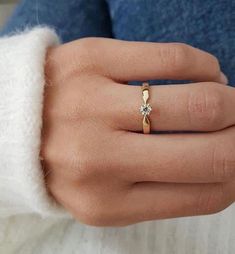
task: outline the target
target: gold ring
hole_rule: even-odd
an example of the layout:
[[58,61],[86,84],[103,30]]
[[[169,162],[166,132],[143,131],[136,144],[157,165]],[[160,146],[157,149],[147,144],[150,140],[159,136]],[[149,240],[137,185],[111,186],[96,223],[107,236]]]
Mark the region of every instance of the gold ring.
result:
[[149,118],[150,113],[152,110],[152,108],[148,102],[148,101],[150,97],[150,91],[149,84],[146,82],[145,81],[142,85],[142,89],[143,103],[140,108],[140,112],[143,116],[143,133],[145,134],[149,134],[151,129],[150,119]]

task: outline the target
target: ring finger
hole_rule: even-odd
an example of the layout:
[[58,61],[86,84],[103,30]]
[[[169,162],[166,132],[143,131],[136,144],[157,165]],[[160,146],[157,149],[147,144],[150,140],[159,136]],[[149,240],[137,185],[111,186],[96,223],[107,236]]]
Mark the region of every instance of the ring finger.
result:
[[[152,111],[149,117],[151,121],[151,131],[213,131],[222,129],[232,125],[235,123],[235,116],[232,112],[232,109],[235,108],[235,93],[234,88],[227,86],[223,86],[217,83],[204,82],[187,85],[150,86],[150,98],[149,102],[152,108]],[[115,95],[115,101],[112,105],[113,109],[113,113],[116,124],[120,129],[132,131],[142,131],[142,122],[143,116],[140,114],[139,109],[142,102],[142,95],[140,87],[124,85],[113,85],[112,90]]]

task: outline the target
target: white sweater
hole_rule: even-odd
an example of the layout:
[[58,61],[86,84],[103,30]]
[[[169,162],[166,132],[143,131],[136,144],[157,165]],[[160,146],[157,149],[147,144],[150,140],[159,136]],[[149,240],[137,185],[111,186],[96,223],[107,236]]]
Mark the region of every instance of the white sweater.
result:
[[47,195],[39,158],[40,146],[40,140],[42,121],[42,114],[44,83],[44,64],[47,47],[58,44],[58,39],[54,32],[46,28],[40,28],[33,31],[6,38],[0,39],[0,216],[9,216],[15,214],[19,214],[32,212],[39,213],[43,216],[60,214],[59,209]]
[[[53,31],[47,28],[38,28],[36,29],[13,36],[0,39],[0,218],[0,253],[13,253],[22,254],[33,253],[93,253],[109,254],[144,253],[171,254],[175,253],[184,254],[196,254],[212,253],[231,254],[235,253],[235,208],[233,205],[220,214],[193,218],[185,218],[145,223],[123,229],[96,229],[80,225],[70,219],[62,218],[68,214],[47,195],[39,158],[44,84],[44,64],[47,47],[58,44],[59,40]],[[26,215],[32,213],[36,215]]]

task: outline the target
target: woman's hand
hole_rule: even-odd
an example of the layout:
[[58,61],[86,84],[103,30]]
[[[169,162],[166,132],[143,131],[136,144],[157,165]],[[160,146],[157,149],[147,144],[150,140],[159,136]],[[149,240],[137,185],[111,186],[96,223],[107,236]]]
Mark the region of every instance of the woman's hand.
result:
[[[235,201],[235,127],[230,127],[235,124],[235,89],[220,84],[226,81],[221,73],[217,59],[209,54],[186,45],[173,43],[166,44],[131,42],[126,42],[108,39],[89,38],[76,41],[50,50],[46,67],[47,84],[45,92],[45,100],[42,155],[44,159],[45,173],[48,189],[55,199],[67,209],[79,220],[85,223],[95,225],[125,225],[147,220],[212,213],[220,211]],[[138,112],[142,101],[141,87],[123,84],[130,80],[166,79],[194,80],[198,82],[189,85],[152,86],[150,103],[153,109],[150,117],[152,131],[195,131],[199,133],[183,133],[146,135],[142,134],[142,115]]]

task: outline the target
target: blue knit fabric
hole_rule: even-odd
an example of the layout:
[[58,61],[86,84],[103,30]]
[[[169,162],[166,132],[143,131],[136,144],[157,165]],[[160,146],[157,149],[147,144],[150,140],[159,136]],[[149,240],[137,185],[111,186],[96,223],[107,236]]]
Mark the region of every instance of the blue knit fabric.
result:
[[225,73],[229,78],[230,84],[235,85],[235,0],[106,0],[49,0],[24,0],[18,7],[4,29],[1,34],[7,34],[17,30],[22,30],[27,26],[31,27],[40,24],[45,24],[54,27],[63,40],[65,42],[84,37],[92,36],[113,37],[126,40],[137,41],[168,42],[184,42],[212,53],[217,56]]
[[0,35],[4,35],[25,29],[25,27],[33,27],[39,25],[46,25],[54,28],[64,43],[66,42],[85,37],[93,36],[112,37],[112,30],[108,7],[104,0],[22,0],[1,32]]
[[106,0],[109,4],[110,13],[112,21],[113,33],[114,37],[126,40],[137,41],[168,42],[183,42],[207,51],[217,56],[221,64],[223,70],[229,78],[230,83],[235,85],[235,0]]

